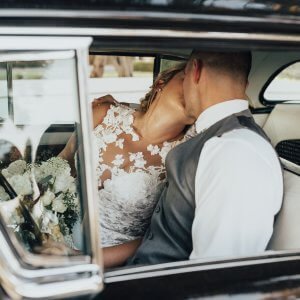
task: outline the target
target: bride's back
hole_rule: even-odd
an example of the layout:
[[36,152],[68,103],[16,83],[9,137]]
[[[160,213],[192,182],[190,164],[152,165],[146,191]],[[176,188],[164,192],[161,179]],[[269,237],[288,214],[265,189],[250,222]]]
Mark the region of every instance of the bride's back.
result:
[[153,173],[155,169],[159,174],[160,179],[165,178],[164,169],[164,162],[166,155],[174,143],[165,141],[161,144],[153,145],[146,140],[140,137],[133,127],[135,110],[124,105],[120,104],[116,105],[112,104],[101,106],[102,112],[99,113],[105,114],[101,123],[96,126],[93,131],[97,148],[99,164],[97,170],[99,182],[98,186],[100,190],[103,186],[103,183],[114,176],[124,173],[142,172]]
[[105,105],[101,107],[101,111],[93,113],[95,118],[101,118],[102,122],[95,127],[93,132],[97,149],[98,161],[96,172],[98,181],[101,228],[102,246],[109,246],[121,243],[141,237],[148,225],[155,205],[158,197],[161,192],[165,176],[165,169],[164,162],[167,154],[174,144],[174,142],[164,142],[160,145],[154,145],[150,144],[139,136],[133,127],[134,117],[135,110],[126,106],[120,104],[116,105]]

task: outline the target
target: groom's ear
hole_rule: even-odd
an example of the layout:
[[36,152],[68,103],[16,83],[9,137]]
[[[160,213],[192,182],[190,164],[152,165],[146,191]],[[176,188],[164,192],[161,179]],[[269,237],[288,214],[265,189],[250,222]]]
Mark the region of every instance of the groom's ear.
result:
[[203,64],[201,60],[195,59],[193,59],[193,79],[196,84],[198,84],[199,81],[201,76]]

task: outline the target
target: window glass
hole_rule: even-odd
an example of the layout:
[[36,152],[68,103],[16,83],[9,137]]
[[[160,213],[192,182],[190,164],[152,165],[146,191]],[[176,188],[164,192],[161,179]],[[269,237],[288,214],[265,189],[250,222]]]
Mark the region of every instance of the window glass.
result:
[[[75,122],[78,113],[74,104],[74,99],[76,99],[76,85],[75,66],[72,60],[67,59],[65,60],[44,60],[29,62],[17,61],[12,63],[12,86],[14,121],[17,124],[49,123],[56,124],[71,124]],[[47,114],[44,113],[46,108]]]
[[160,72],[176,66],[177,65],[183,62],[185,60],[180,60],[176,59],[178,60],[171,59],[173,60],[167,59],[161,59],[160,68]]
[[117,101],[121,102],[134,103],[139,104],[141,100],[152,84],[153,78],[153,73],[154,57],[113,56],[103,55],[90,55],[89,61],[90,65],[89,94],[90,100],[108,94],[112,95]]
[[[7,77],[12,77],[12,96],[13,114],[8,116],[7,103],[7,95],[5,74],[6,70],[4,63],[0,70],[2,90],[0,100],[5,102],[0,108],[2,118],[5,119],[0,126],[0,209],[1,221],[5,223],[5,227],[12,239],[20,249],[38,254],[69,255],[84,254],[83,234],[80,227],[83,215],[82,208],[82,191],[84,172],[82,159],[81,138],[82,134],[80,125],[77,80],[75,58],[71,57],[52,60],[20,61],[11,62],[11,74]],[[61,154],[68,140],[71,146],[66,154]]]
[[280,72],[271,82],[267,88],[264,93],[264,99],[268,101],[300,101],[300,61],[289,66]]

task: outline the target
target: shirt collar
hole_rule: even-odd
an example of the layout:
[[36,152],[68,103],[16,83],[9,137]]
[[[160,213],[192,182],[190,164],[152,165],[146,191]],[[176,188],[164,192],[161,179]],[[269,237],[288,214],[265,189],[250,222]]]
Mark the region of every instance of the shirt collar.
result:
[[213,105],[208,108],[201,113],[196,121],[196,129],[197,133],[199,133],[213,125],[217,122],[231,115],[242,111],[248,109],[248,105],[249,105],[247,100],[235,99],[234,100],[230,100]]

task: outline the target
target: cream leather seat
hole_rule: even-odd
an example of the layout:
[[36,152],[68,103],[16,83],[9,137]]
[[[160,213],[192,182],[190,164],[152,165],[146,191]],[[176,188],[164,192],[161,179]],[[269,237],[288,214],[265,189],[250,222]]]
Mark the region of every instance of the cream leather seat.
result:
[[275,148],[280,142],[288,140],[293,140],[300,139],[300,103],[296,104],[277,104],[272,111],[268,117],[263,127],[264,130],[270,139]]
[[273,234],[268,246],[268,250],[284,250],[300,248],[300,161],[300,104],[277,104],[272,111],[266,121],[263,127],[264,130],[269,137],[273,145],[281,158],[284,168],[284,197],[282,207],[275,221]]
[[300,180],[300,166],[283,159],[281,159],[284,167],[284,197],[282,207],[275,221],[273,234],[268,246],[268,250],[283,250],[300,249]]

